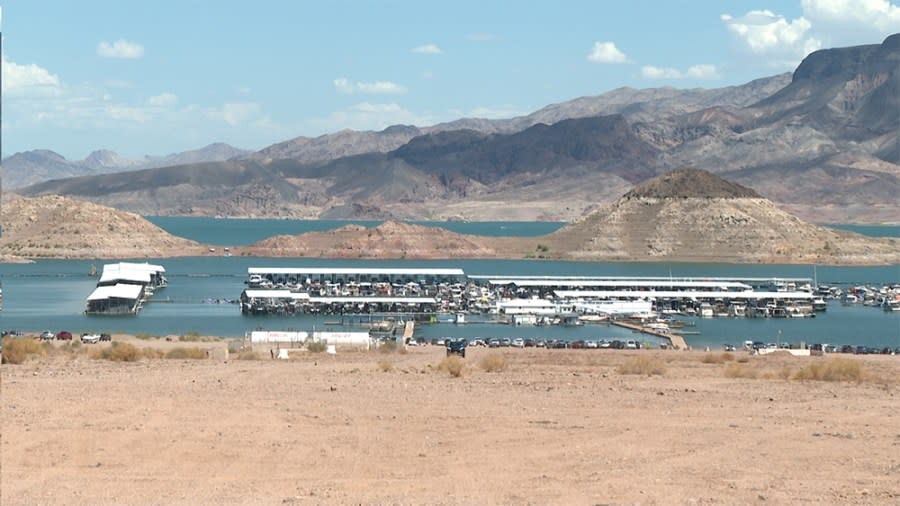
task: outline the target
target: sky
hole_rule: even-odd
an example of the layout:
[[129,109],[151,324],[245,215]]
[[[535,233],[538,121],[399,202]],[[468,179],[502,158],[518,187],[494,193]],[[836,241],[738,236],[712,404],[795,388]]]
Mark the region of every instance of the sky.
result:
[[164,155],[222,142],[253,151],[298,136],[317,136],[345,129],[378,130],[394,124],[430,125],[463,117],[504,118],[530,113],[544,106],[623,87],[717,88],[793,70],[806,54],[821,48],[880,43],[888,34],[900,32],[900,3],[896,0],[714,0],[545,1],[455,0],[451,1],[161,0],[2,0],[2,157],[33,149],[51,149],[71,160],[82,159],[95,149],[110,149],[130,158]]

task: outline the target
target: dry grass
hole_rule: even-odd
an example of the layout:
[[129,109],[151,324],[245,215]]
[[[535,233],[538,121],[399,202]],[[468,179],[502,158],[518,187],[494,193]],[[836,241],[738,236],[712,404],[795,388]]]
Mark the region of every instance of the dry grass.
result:
[[498,354],[491,354],[482,358],[479,363],[480,368],[486,372],[501,372],[507,369],[508,365],[506,358]]
[[91,354],[92,358],[123,362],[134,362],[139,360],[145,356],[142,351],[136,347],[128,343],[118,342],[113,342],[110,346],[99,350],[92,350]]
[[406,348],[401,344],[396,341],[385,341],[378,346],[377,350],[381,353],[399,353],[403,354],[407,353]]
[[727,366],[724,371],[725,377],[732,378],[757,379],[760,375],[760,371],[755,367],[744,364],[736,363],[732,363]]
[[453,377],[459,377],[463,374],[464,364],[458,356],[453,355],[443,359],[437,366],[437,371],[448,372]]
[[860,362],[856,360],[844,358],[833,358],[823,363],[820,362],[807,365],[794,374],[793,378],[799,380],[828,381],[846,381],[861,382],[867,377]]
[[663,375],[666,371],[666,366],[664,362],[656,358],[644,356],[630,357],[617,368],[618,374],[633,375]]
[[207,351],[196,347],[188,348],[178,347],[170,350],[165,354],[165,358],[170,359],[207,359]]
[[380,360],[377,365],[377,370],[381,372],[392,372],[396,369],[392,361],[386,360]]
[[719,364],[727,362],[732,362],[736,359],[733,354],[728,352],[722,352],[721,354],[707,353],[701,358],[701,362],[707,364]]
[[2,359],[2,363],[13,364],[21,364],[29,358],[36,356],[41,357],[47,355],[47,348],[40,342],[31,338],[7,338],[3,340]]
[[193,331],[189,331],[178,337],[180,342],[212,342],[219,341],[220,338],[212,336],[202,336],[199,332]]
[[258,360],[262,357],[255,351],[251,350],[243,350],[236,353],[234,357],[237,360]]
[[317,353],[321,353],[327,350],[327,341],[308,341],[307,344],[307,348],[310,352]]

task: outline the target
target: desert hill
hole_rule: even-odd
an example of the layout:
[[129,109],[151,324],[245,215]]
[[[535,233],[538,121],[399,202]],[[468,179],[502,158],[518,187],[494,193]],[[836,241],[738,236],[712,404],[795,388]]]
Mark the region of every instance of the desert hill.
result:
[[728,182],[709,172],[693,169],[679,169],[646,182],[611,205],[598,210],[546,237],[544,241],[550,248],[548,254],[555,257],[583,260],[715,261],[745,263],[785,263],[888,264],[900,262],[900,240],[891,238],[873,238],[813,225],[779,209],[750,189]]
[[812,225],[777,208],[752,190],[703,170],[681,169],[657,177],[632,190],[611,205],[600,209],[550,235],[532,238],[504,238],[460,235],[437,228],[387,222],[373,229],[352,225],[331,231],[269,238],[237,251],[249,255],[343,258],[407,258],[430,259],[473,258],[547,258],[600,261],[672,261],[695,262],[856,264],[900,264],[900,239],[874,238]]
[[196,242],[173,236],[138,215],[66,197],[52,196],[26,198],[4,193],[2,215],[3,236],[0,240],[0,254],[6,261],[27,258],[145,258],[201,254],[204,249]]

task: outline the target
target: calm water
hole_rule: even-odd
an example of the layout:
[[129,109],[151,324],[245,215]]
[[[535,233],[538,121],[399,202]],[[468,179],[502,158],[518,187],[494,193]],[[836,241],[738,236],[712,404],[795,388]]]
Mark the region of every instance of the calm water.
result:
[[[295,235],[307,232],[327,231],[351,224],[361,225],[370,228],[380,225],[384,221],[360,220],[351,221],[335,220],[288,220],[266,219],[222,219],[198,217],[147,217],[149,221],[173,234],[207,244],[226,246],[245,246],[275,235]],[[529,237],[545,235],[554,232],[565,224],[560,222],[444,222],[414,221],[410,223],[434,227],[440,227],[456,233],[489,236],[510,236]]]
[[[240,297],[248,266],[294,266],[298,265],[360,267],[459,267],[473,275],[685,276],[734,277],[813,277],[813,266],[655,263],[592,263],[584,262],[481,260],[447,261],[372,261],[305,259],[279,259],[211,256],[150,260],[166,266],[170,286],[159,291],[137,317],[104,317],[83,315],[85,300],[94,288],[97,279],[89,276],[92,262],[52,260],[23,265],[0,265],[4,296],[0,325],[3,329],[50,330],[143,333],[156,335],[179,334],[189,331],[226,336],[241,336],[247,331],[261,327],[272,330],[321,330],[340,317],[258,317],[242,316],[237,305],[206,303],[210,299],[235,299]],[[833,302],[826,312],[813,319],[691,319],[697,326],[686,329],[700,334],[685,336],[692,346],[717,346],[723,343],[739,344],[745,340],[836,343],[900,347],[900,315],[862,306],[845,307]],[[489,324],[436,324],[419,326],[416,335],[426,338],[445,336],[532,337],[569,339],[634,338],[634,333],[611,326],[555,327],[531,328]],[[819,282],[850,284],[900,283],[900,265],[873,267],[841,267],[819,266],[814,270]]]

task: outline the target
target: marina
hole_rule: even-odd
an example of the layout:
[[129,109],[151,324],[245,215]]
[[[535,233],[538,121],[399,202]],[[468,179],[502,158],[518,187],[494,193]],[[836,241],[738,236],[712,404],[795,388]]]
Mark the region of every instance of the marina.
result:
[[167,280],[164,267],[147,263],[137,263],[121,262],[114,264],[105,264],[95,290],[88,296],[85,309],[85,314],[94,315],[136,315],[143,308],[143,304],[158,290],[167,286]]
[[[262,265],[295,269],[299,259],[207,256],[195,257],[131,260],[131,262],[165,265],[168,284],[163,297],[156,295],[141,310],[139,319],[130,314],[97,316],[84,313],[86,297],[95,290],[98,278],[90,276],[91,260],[39,260],[32,264],[3,265],[0,275],[4,292],[4,309],[0,316],[0,325],[4,330],[42,331],[48,327],[77,333],[88,331],[164,336],[189,332],[240,339],[247,332],[256,330],[355,331],[380,320],[416,320],[415,339],[428,341],[449,337],[580,341],[625,340],[635,338],[635,331],[607,323],[596,315],[580,315],[581,325],[527,324],[511,325],[493,315],[458,311],[438,312],[434,319],[412,313],[339,314],[278,314],[255,316],[242,314],[237,297],[247,286],[249,268]],[[674,314],[668,309],[661,315],[685,322],[685,327],[671,326],[673,332],[683,336],[690,347],[721,347],[724,343],[738,344],[746,340],[769,342],[779,341],[864,345],[871,348],[900,347],[900,312],[886,311],[874,304],[846,303],[833,295],[825,300],[827,311],[816,312],[816,318],[764,317],[706,317]],[[524,260],[456,260],[450,264],[463,271],[469,279],[604,278],[711,279],[715,278],[808,279],[815,273],[812,265],[767,265],[640,263],[607,263]],[[865,297],[862,287],[876,295],[900,280],[898,265],[866,267],[818,266],[818,281],[830,287]],[[448,261],[400,260],[368,261],[313,259],[302,259],[302,265],[331,269],[335,267],[351,269],[444,269]],[[647,301],[620,301],[615,304],[642,303],[646,307]]]

